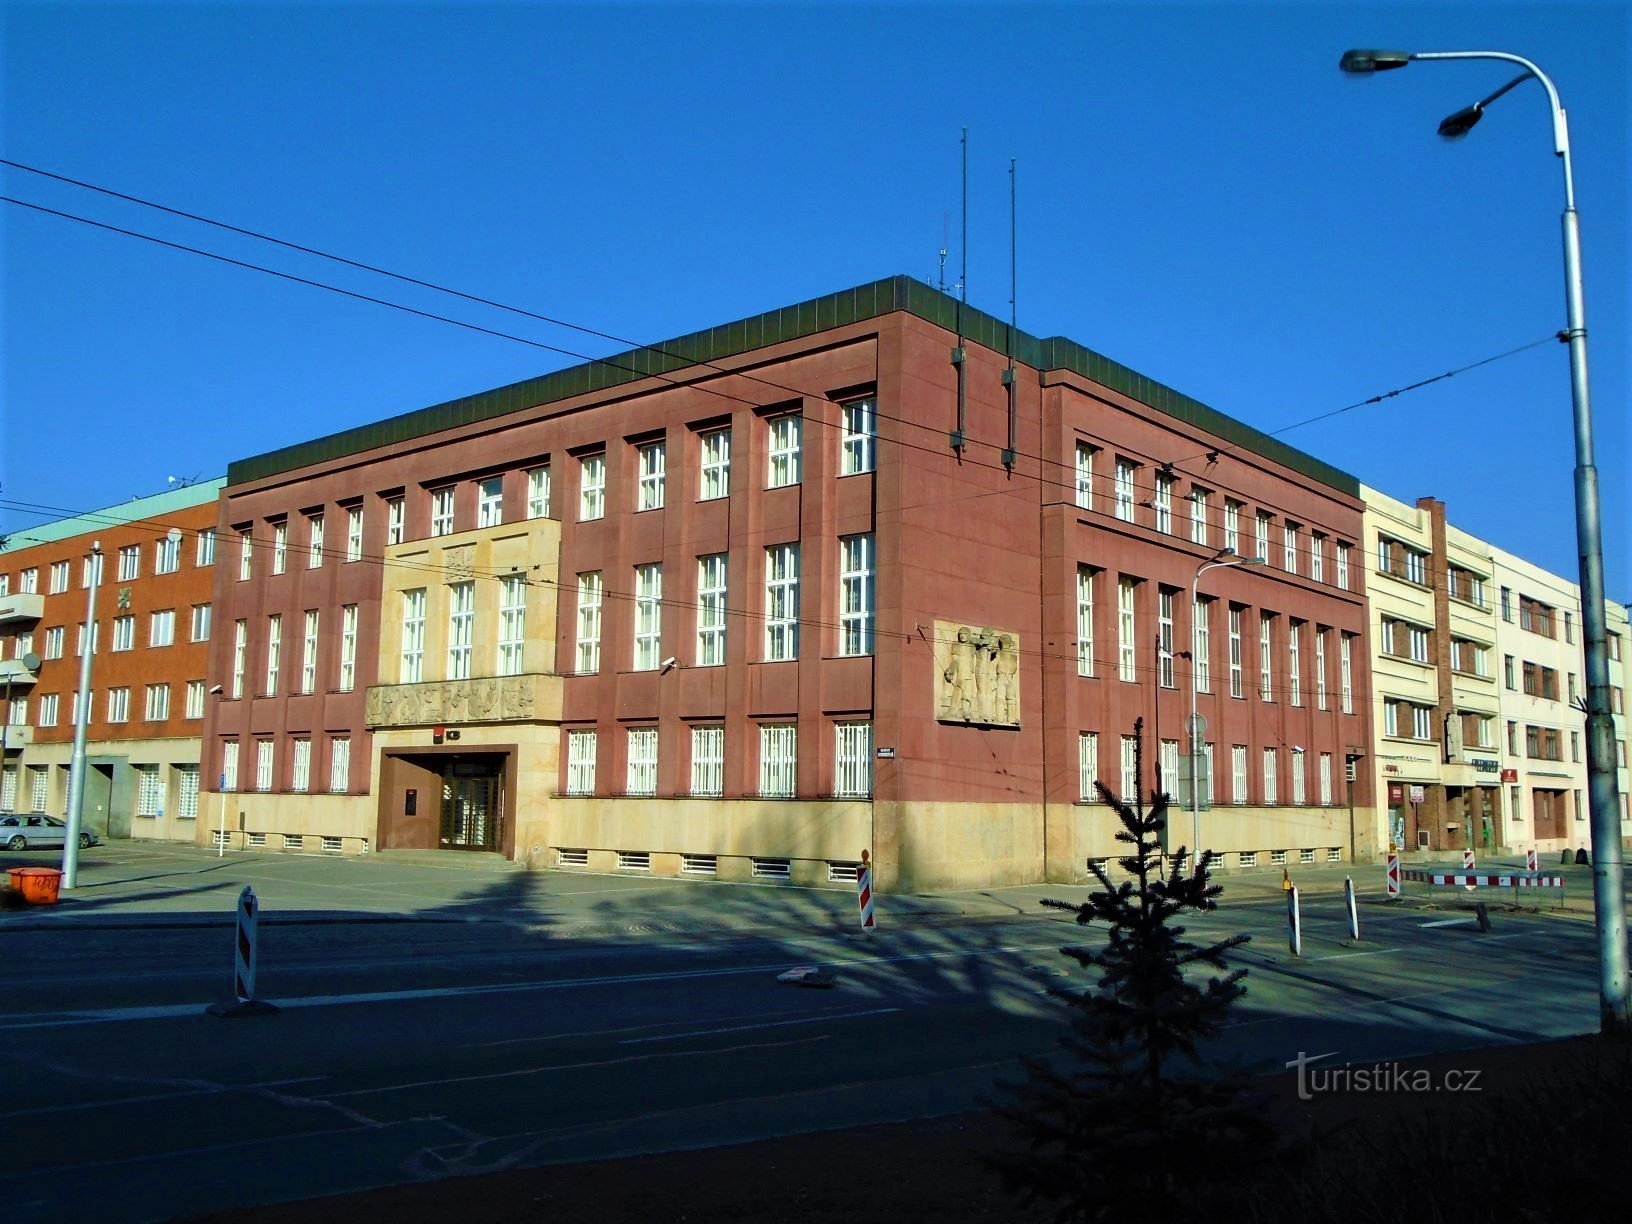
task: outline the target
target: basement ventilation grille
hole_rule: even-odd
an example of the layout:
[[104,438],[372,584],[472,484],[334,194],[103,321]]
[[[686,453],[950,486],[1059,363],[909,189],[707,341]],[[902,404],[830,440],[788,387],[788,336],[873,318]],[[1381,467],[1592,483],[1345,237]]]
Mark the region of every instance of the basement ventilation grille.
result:
[[1258,857],[1256,851],[1238,852],[1238,866],[1243,867],[1256,867]]
[[650,872],[650,852],[617,851],[617,866],[619,870],[627,871]]
[[251,847],[265,847],[267,839],[267,835],[263,832],[259,833],[251,833],[247,834],[247,844]]
[[557,848],[556,865],[560,867],[588,867],[588,849],[575,849]]
[[1341,848],[1332,847],[1327,849],[1327,862],[1342,862]]
[[753,858],[751,861],[753,878],[758,879],[786,881],[790,879],[790,863],[789,859]]
[[284,849],[301,849],[303,846],[303,835],[294,835],[284,834],[282,837],[282,844]]
[[336,854],[342,853],[343,847],[343,842],[341,837],[335,836],[322,836],[321,841],[322,849],[325,853]]
[[211,831],[211,847],[220,849],[229,844],[229,835],[223,831],[218,829]]
[[1316,854],[1314,848],[1304,848],[1300,850],[1300,862],[1305,863],[1314,863],[1316,860]]
[[1270,859],[1271,865],[1285,865],[1287,861],[1287,852],[1284,850],[1273,850],[1270,854]]
[[829,883],[856,883],[859,875],[859,864],[852,862],[838,862],[828,861],[827,866],[827,878]]
[[682,874],[698,876],[714,877],[717,873],[717,856],[709,855],[682,855],[681,866]]

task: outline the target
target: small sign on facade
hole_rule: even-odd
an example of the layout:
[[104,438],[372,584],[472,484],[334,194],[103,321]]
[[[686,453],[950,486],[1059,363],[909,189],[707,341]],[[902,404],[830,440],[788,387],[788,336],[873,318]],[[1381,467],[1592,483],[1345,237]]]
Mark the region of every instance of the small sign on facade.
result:
[[1425,787],[1421,785],[1412,785],[1410,788],[1410,802],[1414,804],[1425,802]]
[[878,759],[894,759],[896,755],[896,749],[892,746],[879,746],[876,751],[876,755]]

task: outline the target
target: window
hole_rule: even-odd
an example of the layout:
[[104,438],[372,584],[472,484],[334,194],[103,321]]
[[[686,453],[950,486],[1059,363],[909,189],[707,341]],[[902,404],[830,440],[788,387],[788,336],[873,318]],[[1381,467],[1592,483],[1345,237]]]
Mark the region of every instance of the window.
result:
[[107,721],[111,723],[122,723],[128,721],[129,711],[129,688],[121,686],[110,688],[108,692]]
[[477,528],[500,526],[503,521],[503,476],[493,476],[477,481]]
[[278,687],[281,646],[281,614],[272,614],[267,617],[267,632],[264,679],[262,693],[267,696],[277,695]]
[[1499,601],[1501,617],[1503,621],[1511,623],[1513,620],[1512,593],[1510,588],[1503,586],[1499,588]]
[[1125,735],[1120,737],[1120,793],[1118,797],[1125,803],[1133,803],[1137,800],[1139,788],[1137,750],[1137,742],[1135,737]]
[[455,511],[455,491],[452,486],[431,490],[431,536],[436,537],[448,535],[454,533]]
[[727,427],[703,432],[699,438],[701,458],[699,500],[712,500],[727,497],[729,493],[729,481],[731,446],[731,431]]
[[866,798],[872,795],[872,725],[870,721],[835,723],[835,796],[842,798]]
[[580,477],[580,498],[579,521],[591,521],[601,519],[605,512],[606,460],[604,453],[583,456],[579,461]]
[[1171,534],[1173,525],[1172,507],[1174,482],[1173,477],[1159,473],[1155,478],[1153,497],[1153,503],[1156,529],[1165,534]]
[[190,641],[197,642],[209,640],[211,631],[212,613],[212,605],[207,603],[192,606]]
[[765,657],[767,661],[782,661],[796,659],[798,652],[799,576],[799,545],[795,543],[766,547]]
[[845,476],[873,471],[875,465],[874,444],[876,399],[869,397],[841,405],[841,454],[840,475]]
[[1326,711],[1328,702],[1327,671],[1326,663],[1327,655],[1327,642],[1329,630],[1323,627],[1317,627],[1315,638],[1315,656],[1314,660],[1316,700],[1317,709]]
[[223,748],[221,779],[222,789],[229,792],[238,790],[239,752],[240,746],[237,740],[224,741]]
[[1413,661],[1423,663],[1429,662],[1429,631],[1416,626],[1409,626],[1409,640],[1410,656]]
[[7,720],[10,726],[28,726],[27,711],[28,698],[24,697],[11,698]]
[[1135,579],[1123,577],[1119,580],[1118,595],[1118,614],[1119,680],[1126,682],[1136,682],[1136,663]]
[[1191,539],[1194,543],[1206,545],[1208,540],[1207,510],[1209,494],[1207,490],[1200,487],[1193,487],[1190,498]]
[[[85,641],[86,633],[84,624],[75,625],[76,631],[76,657],[82,657],[85,650]],[[100,625],[93,625],[91,632],[92,646],[93,652],[100,649]]]
[[1078,440],[1075,445],[1075,503],[1079,508],[1092,509],[1093,473],[1094,458],[1098,450],[1086,442]]
[[63,657],[65,631],[63,626],[57,626],[46,629],[44,639],[44,659],[59,659]]
[[185,692],[184,717],[188,719],[201,719],[204,715],[204,709],[206,689],[204,680],[188,680],[186,684]]
[[1574,643],[1574,637],[1572,615],[1570,611],[1563,611],[1563,623],[1564,639],[1566,643]]
[[1434,737],[1432,721],[1433,711],[1430,707],[1420,706],[1413,706],[1413,738],[1420,740],[1432,740]]
[[180,558],[180,545],[181,539],[179,530],[162,538],[155,543],[155,574],[166,574],[179,570]]
[[0,809],[11,811],[16,807],[16,798],[18,775],[16,766],[6,766],[0,776],[4,780],[0,782]]
[[596,732],[592,730],[570,730],[568,734],[567,773],[567,794],[577,796],[593,795],[595,787],[596,749]]
[[1283,524],[1284,568],[1288,573],[1298,573],[1298,536],[1299,528],[1297,524],[1290,522]]
[[1333,802],[1333,788],[1332,753],[1321,753],[1319,757],[1319,775],[1318,779],[1319,793],[1319,801],[1322,806],[1330,806]]
[[347,604],[342,606],[342,618],[338,683],[338,691],[351,692],[355,685],[358,614],[358,604]]
[[[90,587],[94,573],[95,579],[99,584],[102,580],[104,572],[103,554],[99,552],[85,557],[82,562],[82,570],[81,587]],[[0,595],[10,593],[5,589],[9,581],[9,577],[5,575],[0,575]],[[242,576],[248,578],[246,571]]]
[[1399,736],[1398,717],[1399,703],[1389,699],[1384,700],[1384,734],[1390,736]]
[[324,516],[320,513],[308,516],[308,569],[314,569],[322,567],[324,552]]
[[661,657],[661,606],[662,566],[656,562],[635,566],[635,613],[633,670],[657,670]]
[[1310,578],[1317,582],[1324,582],[1324,553],[1326,538],[1322,533],[1312,532],[1310,538]]
[[301,680],[299,692],[306,694],[314,692],[316,681],[319,625],[319,610],[308,609],[304,615]]
[[727,554],[719,553],[698,557],[698,596],[696,660],[698,666],[720,666],[726,662],[726,634]]
[[1167,588],[1160,588],[1158,598],[1158,664],[1160,685],[1164,688],[1175,688],[1174,661],[1174,629],[1173,618],[1174,592]]
[[1171,795],[1176,794],[1176,787],[1179,776],[1179,741],[1175,739],[1161,739],[1159,747],[1160,782],[1162,791]]
[[874,594],[873,537],[870,533],[840,537],[840,656],[870,655],[873,647]]
[[136,815],[140,817],[156,817],[161,814],[163,794],[160,767],[156,764],[135,765],[138,783],[138,789]]
[[1130,522],[1134,521],[1134,489],[1136,465],[1131,461],[1118,458],[1115,467],[1115,500],[1114,505],[1115,517],[1120,520]]
[[346,793],[349,786],[350,760],[350,738],[343,736],[335,736],[330,739],[330,768],[329,789],[331,793]]
[[1230,697],[1241,698],[1244,694],[1242,620],[1243,608],[1231,606],[1228,615],[1229,678]]
[[576,672],[582,674],[599,672],[602,588],[601,571],[580,573],[578,590]]
[[1517,676],[1515,656],[1508,654],[1503,656],[1504,676],[1504,687],[1511,691],[1517,691]]
[[1080,732],[1079,737],[1079,801],[1085,803],[1100,801],[1097,787],[1098,773],[1098,738],[1095,732]]
[[666,454],[664,441],[657,441],[637,446],[638,473],[637,510],[642,511],[662,508],[665,503],[665,488]]
[[796,729],[794,724],[765,724],[760,727],[760,796],[789,799],[795,795],[797,782]]
[[1290,754],[1292,802],[1294,806],[1305,806],[1306,800],[1305,751],[1300,747],[1293,747]]
[[1572,706],[1576,704],[1578,696],[1578,683],[1576,674],[1572,672],[1567,674],[1567,685],[1568,701]]
[[195,557],[196,566],[201,567],[212,565],[215,557],[216,533],[213,529],[205,529],[198,533]]
[[403,615],[399,671],[399,683],[415,683],[423,680],[423,657],[425,634],[426,591],[423,587],[403,591]]
[[304,793],[310,790],[311,741],[306,736],[292,740],[292,759],[291,790],[298,793]]
[[30,768],[31,780],[31,810],[41,813],[47,809],[49,798],[49,766],[34,766]]
[[1405,554],[1406,567],[1405,574],[1407,580],[1418,585],[1427,585],[1427,575],[1426,558],[1424,554],[1413,549],[1406,549]]
[[111,648],[115,652],[132,650],[134,645],[134,616],[127,615],[113,617],[112,626],[113,630]]
[[798,484],[801,479],[801,454],[802,418],[792,413],[773,418],[768,422],[769,438],[767,488],[776,488]]
[[1263,751],[1263,804],[1274,805],[1279,801],[1277,789],[1278,777],[1276,751],[1273,747],[1265,747]]
[[1269,702],[1274,700],[1273,689],[1272,658],[1272,613],[1260,613],[1259,653],[1260,661],[1260,696],[1262,701]]
[[405,500],[402,495],[386,497],[387,515],[387,527],[386,542],[388,546],[402,543],[405,535]]
[[1080,564],[1077,568],[1076,586],[1077,594],[1077,659],[1079,676],[1092,676],[1094,672],[1094,570]]
[[69,585],[69,561],[61,561],[50,564],[49,593],[54,594],[66,592]]
[[448,585],[448,634],[447,678],[453,680],[470,678],[473,643],[474,609],[474,581],[464,581]]
[[247,647],[247,621],[240,619],[234,623],[234,647],[232,677],[230,692],[232,699],[242,698],[245,679]]
[[652,796],[656,794],[657,778],[658,730],[654,727],[629,728],[627,735],[627,754],[625,794],[631,796]]
[[1303,622],[1289,619],[1288,632],[1288,659],[1289,663],[1288,684],[1289,702],[1293,707],[1301,706],[1301,641]]
[[288,525],[286,521],[280,521],[273,524],[273,548],[272,573],[276,575],[286,572],[288,552]]
[[527,470],[527,518],[532,519],[547,517],[550,511],[550,467],[540,466]]
[[271,791],[273,785],[274,743],[270,738],[256,740],[256,761],[255,790],[261,792]]
[[149,647],[162,647],[172,645],[174,640],[175,614],[173,609],[153,611],[150,615]]
[[716,797],[723,794],[724,727],[720,726],[701,726],[691,728],[691,775],[690,794],[699,797]]
[[60,700],[59,694],[52,693],[40,696],[38,710],[38,727],[53,727],[57,725],[59,716]]
[[503,676],[524,674],[526,596],[527,580],[523,575],[511,575],[501,578],[499,615],[497,674]]
[[1337,543],[1335,553],[1335,581],[1338,588],[1344,590],[1349,590],[1349,566],[1350,546],[1343,543]]
[[1224,513],[1224,547],[1239,554],[1240,548],[1239,523],[1242,504],[1232,499],[1226,499]]
[[363,508],[359,506],[347,507],[347,534],[345,559],[348,564],[359,561],[363,554]]
[[1572,730],[1570,734],[1571,762],[1578,763],[1581,761],[1580,750],[1580,739],[1579,732]]
[[1210,600],[1197,598],[1192,610],[1192,673],[1194,690],[1198,692],[1210,692]]
[[164,721],[169,718],[170,702],[170,689],[169,684],[149,684],[145,688],[145,703],[144,716],[146,721]]
[[[130,545],[122,547],[118,550],[118,566],[117,571],[118,581],[122,582],[136,580],[140,575],[140,545]],[[37,573],[37,571],[24,571],[24,576]],[[24,583],[23,588],[26,592],[28,583]]]
[[1271,516],[1269,512],[1261,510],[1256,513],[1255,524],[1255,538],[1256,550],[1255,555],[1267,564],[1270,555],[1269,542]]

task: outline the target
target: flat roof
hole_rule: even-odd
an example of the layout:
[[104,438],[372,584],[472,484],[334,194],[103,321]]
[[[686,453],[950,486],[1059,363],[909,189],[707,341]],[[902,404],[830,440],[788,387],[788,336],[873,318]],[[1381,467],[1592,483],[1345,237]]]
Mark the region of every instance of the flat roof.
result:
[[91,511],[7,533],[5,545],[0,552],[7,552],[82,535],[92,534],[125,524],[154,518],[179,510],[217,500],[228,479],[224,477],[189,484],[152,495],[137,497],[100,510]]
[[[475,394],[306,441],[230,463],[225,483],[235,485],[650,377],[671,373],[901,310],[954,332],[958,325],[959,301],[911,277],[899,275]],[[1073,371],[1115,391],[1346,494],[1360,496],[1356,477],[1064,337],[1039,338],[1015,329],[1012,348],[1016,360],[1044,372]],[[971,342],[1005,353],[1011,330],[1008,324],[964,304],[963,333]]]

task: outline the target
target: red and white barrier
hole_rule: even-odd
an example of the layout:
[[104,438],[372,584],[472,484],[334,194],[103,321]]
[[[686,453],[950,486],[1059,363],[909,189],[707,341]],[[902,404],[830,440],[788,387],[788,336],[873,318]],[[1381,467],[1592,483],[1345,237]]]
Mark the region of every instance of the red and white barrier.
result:
[[1564,876],[1531,876],[1503,874],[1438,873],[1422,871],[1407,871],[1402,873],[1405,880],[1440,886],[1519,888],[1564,888]]
[[1396,853],[1389,853],[1386,859],[1386,892],[1389,899],[1398,898],[1401,894],[1401,869],[1400,856]]
[[1532,874],[1538,873],[1538,851],[1533,847],[1526,850],[1526,871]]
[[872,931],[876,929],[871,883],[871,872],[868,851],[862,850],[862,860],[857,872],[858,904],[861,928],[865,931]]
[[256,982],[258,958],[258,920],[259,902],[252,888],[246,884],[237,900],[234,954],[234,1002],[230,1004],[214,1004],[206,1009],[210,1014],[226,1017],[271,1014],[279,1010],[274,1006],[256,998]]

